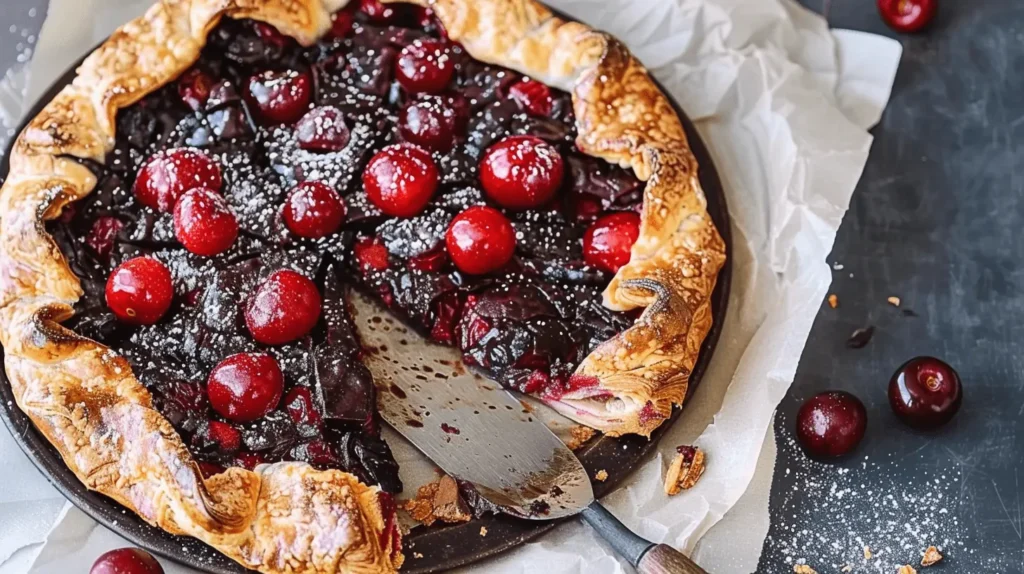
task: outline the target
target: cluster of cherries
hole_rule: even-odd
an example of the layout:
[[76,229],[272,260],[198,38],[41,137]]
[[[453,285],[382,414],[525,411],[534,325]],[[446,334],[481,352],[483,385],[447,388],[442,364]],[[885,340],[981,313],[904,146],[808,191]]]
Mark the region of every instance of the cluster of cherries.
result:
[[[950,365],[934,357],[917,357],[901,365],[891,377],[888,387],[888,397],[891,408],[900,420],[914,428],[927,430],[937,428],[949,422],[959,410],[962,402],[962,387],[959,375]],[[832,458],[842,456],[852,451],[863,439],[867,426],[867,412],[863,404],[856,396],[844,391],[826,391],[804,401],[797,415],[796,435],[805,451],[818,458]]]

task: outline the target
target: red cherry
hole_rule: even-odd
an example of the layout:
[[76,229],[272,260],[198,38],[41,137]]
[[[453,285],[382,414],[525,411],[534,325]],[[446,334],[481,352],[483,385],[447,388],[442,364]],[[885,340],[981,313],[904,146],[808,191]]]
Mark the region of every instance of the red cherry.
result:
[[397,217],[411,217],[420,213],[432,197],[437,187],[439,177],[437,169],[429,153],[421,148],[411,144],[394,144],[386,147],[372,157],[363,174],[363,183],[370,201],[386,214]]
[[134,548],[122,548],[109,551],[99,556],[90,570],[89,574],[163,574],[164,570],[156,559],[150,553]]
[[316,181],[307,181],[294,186],[286,200],[283,212],[284,221],[291,232],[301,237],[316,239],[332,234],[338,230],[346,216],[346,206],[336,191],[324,183]]
[[393,4],[384,4],[378,0],[360,0],[359,5],[359,9],[368,16],[371,21],[380,24],[385,24],[390,23],[399,18],[400,14],[399,7]]
[[272,124],[290,123],[296,121],[307,111],[312,96],[312,82],[308,73],[291,70],[285,71],[268,70],[249,77],[247,84],[247,96],[250,102],[254,104],[262,118]]
[[917,428],[926,429],[936,428],[948,422],[959,411],[963,397],[961,380],[957,372],[948,364],[936,358],[930,357],[916,357],[898,368],[890,380],[888,391],[890,405],[895,414],[906,423]]
[[250,332],[257,341],[266,345],[279,345],[299,339],[311,331],[316,324],[321,312],[321,297],[315,284],[302,274],[289,270],[279,270],[271,274],[256,290],[249,300],[245,314],[246,323]]
[[451,149],[454,143],[454,134],[458,121],[455,111],[438,98],[408,103],[399,114],[399,130],[405,140],[433,151],[445,152]]
[[206,437],[217,444],[219,449],[224,453],[233,453],[239,450],[241,446],[241,432],[229,424],[218,421],[209,421],[206,434]]
[[218,191],[223,183],[219,166],[203,152],[193,148],[175,148],[156,153],[140,169],[133,186],[133,192],[143,204],[153,209],[164,212],[172,211],[178,199],[185,191],[197,187],[206,187]]
[[454,63],[449,54],[449,44],[443,41],[434,39],[420,39],[404,47],[396,63],[396,77],[400,85],[411,93],[439,93],[445,90],[454,73]]
[[828,391],[816,395],[805,402],[798,412],[796,435],[803,448],[811,455],[820,458],[838,457],[847,454],[859,444],[865,433],[867,421],[866,409],[861,401],[851,394],[843,391]]
[[296,134],[299,147],[305,150],[323,152],[334,152],[343,149],[349,141],[350,134],[342,111],[332,106],[318,106],[303,115],[296,125]]
[[584,260],[587,264],[609,272],[615,273],[630,260],[631,250],[639,235],[640,221],[639,215],[631,212],[623,212],[602,216],[588,228],[583,239],[583,250]]
[[389,254],[385,245],[375,238],[363,238],[358,241],[354,247],[354,256],[359,265],[360,269],[365,273],[371,270],[382,271],[389,267]]
[[516,245],[515,231],[507,218],[496,209],[484,206],[475,206],[467,209],[453,219],[446,234],[446,244],[448,252],[456,266],[467,274],[484,274],[495,270],[505,265],[513,256]]
[[307,387],[297,386],[286,394],[282,402],[285,410],[296,425],[306,425],[314,427],[319,426],[322,419],[319,411],[315,406],[311,392]]
[[484,189],[489,197],[504,207],[519,210],[537,208],[551,199],[563,182],[563,160],[557,149],[537,137],[529,136],[511,136],[503,139],[488,149],[481,162],[480,177]]
[[276,360],[269,355],[260,353],[239,353],[223,359],[210,373],[207,385],[207,391],[211,407],[222,416],[235,422],[249,422],[261,418],[275,408],[280,400],[283,388],[283,375]]
[[437,32],[443,40],[450,40],[446,30],[432,9],[428,7],[416,7],[416,18],[417,24],[428,32],[432,30]]
[[204,256],[214,256],[229,249],[237,237],[239,228],[236,218],[225,200],[220,194],[205,188],[195,188],[185,193],[178,202],[174,212],[174,227],[176,239],[190,252]]
[[197,68],[192,68],[182,74],[177,83],[178,91],[179,95],[182,99],[192,110],[197,111],[202,110],[210,96],[214,82],[210,77],[201,70]]
[[937,0],[877,0],[878,9],[885,22],[894,30],[905,33],[912,33],[921,30],[931,22],[937,11]]
[[345,38],[352,32],[354,19],[353,14],[350,10],[341,10],[333,14],[331,28],[329,33],[332,38],[339,39]]
[[116,217],[108,216],[102,216],[95,220],[86,239],[86,243],[94,252],[98,256],[103,260],[107,260],[113,248],[114,242],[118,233],[123,229],[124,223]]
[[552,111],[553,101],[551,92],[548,86],[540,82],[533,80],[522,80],[513,85],[509,89],[509,95],[524,109],[532,116],[541,117],[549,117]]
[[106,302],[111,311],[123,322],[138,325],[150,325],[156,323],[170,307],[174,293],[172,278],[169,270],[163,263],[148,257],[138,257],[124,262],[112,272],[106,285]]

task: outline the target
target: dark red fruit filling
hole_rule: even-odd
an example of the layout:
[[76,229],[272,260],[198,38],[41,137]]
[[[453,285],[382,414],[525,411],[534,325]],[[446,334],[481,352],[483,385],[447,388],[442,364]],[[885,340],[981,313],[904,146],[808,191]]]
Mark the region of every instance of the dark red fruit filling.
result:
[[124,227],[124,223],[115,217],[109,216],[104,216],[97,219],[94,223],[86,239],[87,244],[97,256],[107,261],[114,245],[114,241],[118,234]]
[[239,353],[228,357],[222,361],[211,371],[207,385],[207,390],[211,407],[219,414],[227,419],[237,422],[251,422],[263,417],[276,407],[283,392],[284,378],[277,361],[269,355],[260,353]]
[[109,551],[99,556],[90,569],[89,574],[163,574],[164,570],[156,559],[150,553],[134,548],[122,548]]
[[344,118],[343,112],[334,106],[318,106],[303,115],[296,125],[296,136],[300,148],[310,151],[323,152],[335,152],[345,148],[349,140],[350,134]]
[[903,421],[912,426],[923,429],[935,428],[944,425],[956,415],[962,403],[963,393],[961,381],[957,372],[948,364],[936,358],[930,357],[917,357],[900,366],[891,378],[888,388],[888,397],[892,410]]
[[396,78],[401,86],[410,93],[439,93],[445,90],[454,75],[454,63],[449,53],[450,45],[442,40],[425,39],[416,41],[404,47],[398,59],[395,72]]
[[332,15],[332,22],[330,32],[330,36],[335,39],[341,39],[347,37],[352,33],[354,18],[352,11],[346,9],[337,12]]
[[283,208],[283,217],[288,228],[291,232],[301,237],[316,239],[333,234],[341,227],[346,215],[346,206],[336,191],[322,182],[309,181],[298,184],[290,193]]
[[191,252],[203,256],[213,256],[223,252],[232,246],[238,234],[238,223],[226,200],[218,193],[206,188],[195,188],[185,193],[179,200],[174,210],[174,224],[175,236],[182,245]]
[[405,7],[393,3],[385,4],[379,0],[359,0],[359,9],[368,16],[371,21],[378,24],[389,24],[400,18]]
[[587,230],[583,240],[584,260],[589,264],[614,274],[630,260],[631,248],[639,236],[640,222],[640,217],[634,213],[623,212],[607,215],[600,218]]
[[249,77],[247,84],[247,97],[258,111],[261,118],[268,124],[293,123],[305,114],[311,101],[312,93],[312,83],[308,73],[291,70],[281,71],[268,70]]
[[116,268],[109,277],[105,288],[107,306],[122,322],[138,325],[151,325],[160,320],[170,307],[174,294],[173,282],[170,272],[163,263],[148,257],[138,257],[127,261]]
[[431,97],[409,103],[403,108],[399,117],[399,130],[405,140],[409,142],[430,150],[444,152],[448,151],[454,144],[454,137],[459,121],[456,111],[450,106],[446,104],[444,99],[436,97]]
[[[630,326],[633,317],[603,308],[600,296],[611,275],[586,263],[582,243],[589,224],[602,214],[637,211],[644,188],[631,172],[587,156],[575,147],[576,125],[569,94],[550,88],[550,113],[539,116],[515,86],[520,74],[474,61],[455,44],[444,47],[452,75],[439,94],[414,94],[397,82],[398,61],[405,46],[444,34],[434,18],[392,3],[393,20],[382,27],[354,8],[335,18],[335,31],[318,46],[307,48],[251,21],[224,19],[211,33],[195,72],[119,111],[110,161],[96,167],[97,189],[47,225],[85,290],[67,326],[122,353],[208,477],[232,466],[252,469],[261,464],[293,459],[347,471],[392,493],[401,489],[396,464],[379,434],[374,383],[359,358],[360,351],[344,295],[354,286],[378,297],[413,326],[454,347],[504,385],[552,397],[595,393],[570,375],[593,347]],[[505,138],[520,134],[533,136],[556,152],[562,170],[541,210],[506,210],[515,238],[515,255],[502,267],[484,275],[466,274],[449,257],[445,235],[455,216],[477,205],[503,206],[486,186],[480,158]],[[288,342],[265,346],[248,330],[247,304],[275,270],[291,269],[312,280],[320,297],[320,319],[310,319],[312,328]],[[256,419],[244,422],[221,415],[224,406],[206,386],[216,366],[230,356],[262,352],[272,356],[282,370],[281,400]],[[106,281],[116,267],[137,257],[154,257],[175,272],[168,293],[175,302],[154,325],[138,326],[120,321],[104,302]],[[172,213],[185,191],[205,186],[225,199],[239,227],[229,250],[211,257],[196,257],[176,241]],[[347,212],[337,229],[331,220],[306,235],[328,234],[312,239],[296,232],[301,210],[288,214],[292,189],[307,182],[320,182],[335,192]],[[422,150],[382,165],[387,185],[364,185],[368,163],[390,143],[418,141]],[[189,148],[191,166],[143,166],[176,148]],[[282,91],[301,105],[274,99],[262,80],[309,87]],[[268,98],[262,107],[249,88],[253,77]],[[439,112],[441,133],[435,129],[433,112]],[[420,16],[424,27],[410,28]]]
[[807,400],[801,407],[797,415],[797,438],[807,453],[818,458],[833,458],[848,454],[859,444],[865,433],[867,422],[867,412],[862,402],[850,393],[839,391],[829,391],[818,394]]
[[928,25],[933,19],[937,11],[938,0],[877,0],[878,9],[883,18],[888,25],[899,32],[910,33],[919,31]]
[[562,184],[563,174],[563,160],[558,150],[538,137],[530,136],[510,136],[489,148],[483,158],[480,168],[480,177],[483,188],[489,197],[504,207],[519,210],[536,208],[548,202]]
[[531,115],[539,117],[546,117],[551,114],[553,106],[553,101],[550,88],[544,84],[533,80],[522,80],[513,85],[509,89],[509,95],[525,110]]
[[189,189],[200,187],[219,190],[222,184],[221,172],[217,164],[202,151],[190,148],[175,148],[159,152],[151,157],[142,167],[136,177],[133,189],[134,194],[142,204],[159,211],[168,212],[173,210],[180,196]]
[[245,320],[249,331],[256,340],[266,345],[278,345],[297,340],[310,332],[318,321],[321,311],[321,297],[315,284],[305,276],[290,270],[281,270],[273,273],[255,290],[246,307]]
[[476,206],[468,209],[454,218],[446,234],[446,244],[448,252],[456,266],[465,273],[474,274],[484,274],[501,268],[513,257],[516,245],[515,231],[507,218],[496,209],[484,206]]
[[394,144],[386,147],[371,159],[363,174],[363,182],[370,201],[386,214],[398,217],[411,217],[420,213],[433,196],[438,184],[438,172],[430,154],[421,148],[411,144]]

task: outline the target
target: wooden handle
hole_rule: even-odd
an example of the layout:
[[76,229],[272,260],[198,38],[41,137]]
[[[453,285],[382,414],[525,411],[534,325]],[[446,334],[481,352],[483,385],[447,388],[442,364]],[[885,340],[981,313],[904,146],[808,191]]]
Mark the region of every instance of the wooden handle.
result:
[[638,574],[706,574],[708,573],[681,553],[666,544],[659,544],[650,548],[640,559],[637,568]]

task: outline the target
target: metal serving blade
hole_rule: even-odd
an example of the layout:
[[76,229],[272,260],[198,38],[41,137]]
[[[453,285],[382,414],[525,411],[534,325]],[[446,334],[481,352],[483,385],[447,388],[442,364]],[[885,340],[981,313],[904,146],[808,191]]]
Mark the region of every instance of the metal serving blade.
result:
[[384,419],[448,474],[474,484],[481,494],[511,514],[534,519],[554,519],[576,514],[593,502],[594,495],[587,473],[575,455],[522,403],[498,384],[467,369],[456,349],[433,344],[402,324],[376,303],[354,292],[351,298],[355,322],[366,353],[364,364],[372,373],[378,387],[378,406]]

